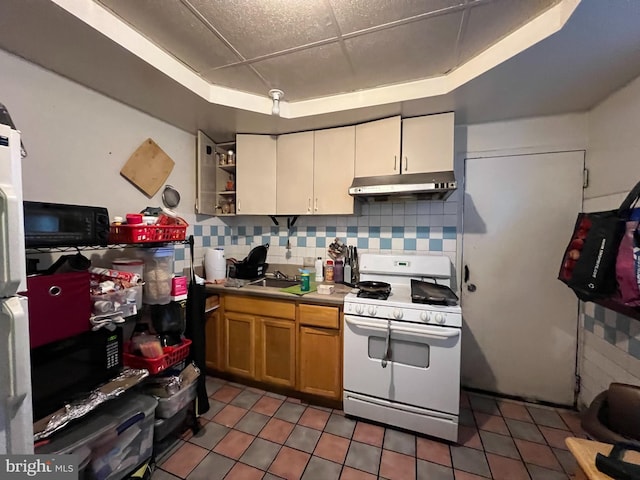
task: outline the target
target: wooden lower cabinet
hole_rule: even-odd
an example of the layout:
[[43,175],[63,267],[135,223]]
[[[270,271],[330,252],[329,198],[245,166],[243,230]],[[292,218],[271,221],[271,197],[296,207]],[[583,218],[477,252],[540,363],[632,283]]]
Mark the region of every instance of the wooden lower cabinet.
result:
[[303,326],[299,327],[299,380],[298,389],[303,392],[335,399],[340,399],[342,395],[342,346],[340,330]]
[[212,369],[290,390],[338,401],[342,400],[342,362],[341,309],[336,306],[309,305],[277,300],[234,295],[223,295],[221,312],[210,315],[207,325],[207,366]]
[[258,380],[278,385],[295,388],[296,359],[296,340],[295,321],[267,318],[258,318],[259,336],[259,353]]
[[256,318],[251,315],[233,312],[224,312],[224,330],[225,334],[224,351],[225,355],[224,370],[230,373],[247,377],[255,378],[256,373],[255,364],[256,341],[255,328]]

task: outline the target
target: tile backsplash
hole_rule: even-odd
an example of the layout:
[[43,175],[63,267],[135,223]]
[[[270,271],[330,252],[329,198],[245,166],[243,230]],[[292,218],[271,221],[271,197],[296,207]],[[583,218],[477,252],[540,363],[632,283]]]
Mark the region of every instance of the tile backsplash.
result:
[[[227,258],[234,257],[240,260],[256,245],[270,244],[267,262],[281,264],[302,264],[304,257],[327,257],[327,247],[337,237],[344,243],[358,247],[359,253],[418,253],[449,256],[454,264],[457,248],[458,202],[452,198],[446,201],[389,202],[361,204],[361,215],[345,216],[299,216],[291,228],[287,229],[287,217],[276,217],[277,227],[268,216],[200,217],[185,218],[190,224],[187,234],[193,234],[195,246],[194,255],[196,264],[201,266],[205,249],[211,247],[223,247]],[[175,271],[180,272],[189,265],[188,245],[177,245],[175,252]]]

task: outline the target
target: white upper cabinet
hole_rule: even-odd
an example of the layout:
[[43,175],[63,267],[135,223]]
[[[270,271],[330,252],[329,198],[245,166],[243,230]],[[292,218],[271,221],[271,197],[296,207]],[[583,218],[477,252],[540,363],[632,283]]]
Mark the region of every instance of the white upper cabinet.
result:
[[356,139],[355,144],[355,177],[363,177],[400,174],[401,119],[400,115],[376,121],[356,125],[355,130]]
[[313,214],[354,214],[354,198],[347,193],[354,177],[355,155],[355,143],[356,127],[351,125],[346,127],[315,131],[314,166],[313,173],[314,185]]
[[411,118],[402,119],[402,174],[444,171],[453,171],[454,153],[454,112]]
[[314,163],[314,131],[282,135],[278,136],[277,145],[276,192],[276,213],[280,215],[300,215],[313,213]]
[[243,215],[273,215],[276,211],[276,137],[265,135],[238,134],[236,138],[236,180],[237,186],[236,194],[237,198],[236,213]]

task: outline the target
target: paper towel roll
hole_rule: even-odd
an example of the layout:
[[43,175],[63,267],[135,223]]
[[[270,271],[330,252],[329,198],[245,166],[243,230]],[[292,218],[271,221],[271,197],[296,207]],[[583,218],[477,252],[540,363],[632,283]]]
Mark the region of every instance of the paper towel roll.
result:
[[224,250],[221,246],[216,248],[209,248],[205,251],[204,264],[206,280],[213,282],[224,279],[226,275],[226,262],[224,256]]

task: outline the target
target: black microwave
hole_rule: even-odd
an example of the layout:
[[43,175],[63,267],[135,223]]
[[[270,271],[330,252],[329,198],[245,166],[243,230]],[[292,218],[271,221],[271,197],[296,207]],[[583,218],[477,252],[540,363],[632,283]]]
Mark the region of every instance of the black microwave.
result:
[[123,335],[121,327],[111,332],[103,328],[96,331],[89,331],[72,337],[35,348],[31,350],[31,376],[34,419],[41,419],[61,408],[68,403],[85,399],[88,394],[120,373],[123,367]]
[[25,245],[28,248],[55,247],[106,246],[108,242],[110,222],[107,209],[103,207],[84,206],[43,202],[23,201],[24,215]]

